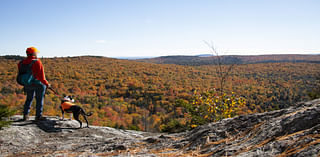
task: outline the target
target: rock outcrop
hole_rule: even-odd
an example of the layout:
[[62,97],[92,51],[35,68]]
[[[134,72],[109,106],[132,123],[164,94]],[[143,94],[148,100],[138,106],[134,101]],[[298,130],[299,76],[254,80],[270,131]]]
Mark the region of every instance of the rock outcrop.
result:
[[316,156],[320,156],[320,98],[309,102],[296,104],[289,108],[270,112],[256,114],[244,115],[238,117],[226,119],[198,127],[193,130],[187,132],[172,134],[149,133],[136,131],[122,130],[106,127],[91,126],[91,128],[75,129],[80,125],[75,121],[60,121],[58,117],[48,117],[48,120],[37,123],[31,120],[23,122],[18,120],[23,117],[19,116],[12,117],[13,123],[9,128],[5,128],[0,131],[0,146],[1,144],[0,156],[89,156]]

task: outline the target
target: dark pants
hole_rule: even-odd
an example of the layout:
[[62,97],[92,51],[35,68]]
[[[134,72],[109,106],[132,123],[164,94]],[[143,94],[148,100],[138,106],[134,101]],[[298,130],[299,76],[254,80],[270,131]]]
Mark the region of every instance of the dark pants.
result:
[[36,117],[38,117],[42,116],[43,107],[44,97],[46,89],[46,87],[47,86],[38,84],[36,85],[25,86],[25,88],[24,88],[27,95],[27,97],[24,106],[24,115],[28,115],[30,111],[30,109],[34,96],[36,97]]

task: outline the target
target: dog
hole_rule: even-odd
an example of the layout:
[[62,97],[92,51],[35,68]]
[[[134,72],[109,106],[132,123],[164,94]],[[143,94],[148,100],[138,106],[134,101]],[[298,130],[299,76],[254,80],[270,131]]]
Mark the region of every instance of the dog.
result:
[[[87,118],[87,116],[91,116],[92,114],[92,112],[91,111],[88,115],[80,106],[74,104],[74,99],[70,96],[65,96],[61,101],[60,110],[61,108],[62,116],[61,120],[64,120],[64,115],[65,111],[67,113],[72,113],[75,120],[79,122],[80,126],[79,128],[82,128],[82,123],[79,118],[79,115],[82,115],[84,118],[87,124],[88,129],[89,128],[89,124]],[[70,120],[72,115],[70,114]]]

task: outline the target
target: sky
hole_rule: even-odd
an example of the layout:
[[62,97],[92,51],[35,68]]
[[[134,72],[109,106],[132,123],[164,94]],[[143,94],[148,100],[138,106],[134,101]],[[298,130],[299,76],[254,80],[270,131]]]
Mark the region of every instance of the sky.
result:
[[24,55],[27,47],[34,46],[40,50],[39,56],[48,57],[91,55],[114,57],[152,56],[179,55],[194,55],[211,53],[205,41],[214,45],[219,54],[226,55],[291,54],[320,54],[320,0],[314,0],[0,0],[0,55]]

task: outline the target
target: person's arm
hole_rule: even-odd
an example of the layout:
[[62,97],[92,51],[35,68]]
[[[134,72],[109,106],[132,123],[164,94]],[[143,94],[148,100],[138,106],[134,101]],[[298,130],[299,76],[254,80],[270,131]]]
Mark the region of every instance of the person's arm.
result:
[[20,66],[21,62],[21,61],[16,65],[18,66],[18,70],[20,70],[21,64]]
[[40,60],[39,60],[33,64],[32,69],[34,77],[45,85],[48,86],[49,86],[49,84],[45,77],[44,69],[42,64]]

